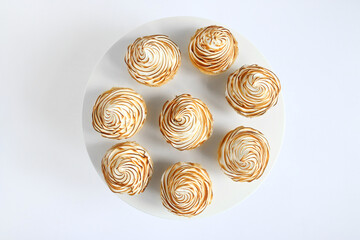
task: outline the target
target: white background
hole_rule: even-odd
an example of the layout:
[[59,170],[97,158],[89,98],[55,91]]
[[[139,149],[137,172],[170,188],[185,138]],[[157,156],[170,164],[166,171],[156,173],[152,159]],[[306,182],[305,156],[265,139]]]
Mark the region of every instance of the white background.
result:
[[[228,239],[360,239],[360,153],[360,113],[359,89],[360,85],[360,1],[355,1],[201,1],[72,1],[10,1],[0,1],[0,235],[1,239]],[[189,15],[212,19],[236,30],[254,43],[270,62],[281,81],[286,108],[286,126],[284,144],[278,160],[269,176],[259,190],[233,209],[210,218],[178,222],[160,219],[147,215],[128,206],[106,188],[90,162],[83,141],[81,122],[82,100],[87,81],[94,66],[111,45],[124,34],[140,24],[159,18],[178,15]]]

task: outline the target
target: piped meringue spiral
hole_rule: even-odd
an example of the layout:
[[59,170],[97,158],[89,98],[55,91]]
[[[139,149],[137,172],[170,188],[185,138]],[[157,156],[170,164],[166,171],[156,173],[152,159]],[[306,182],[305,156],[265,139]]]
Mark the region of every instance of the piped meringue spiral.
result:
[[112,139],[125,139],[130,137],[137,133],[142,127],[146,119],[147,111],[145,103],[142,97],[135,91],[129,88],[113,88],[101,94],[97,99],[93,107],[92,118],[92,122],[94,129],[104,137]]
[[218,150],[218,161],[225,174],[230,177],[233,181],[240,182],[250,182],[261,177],[268,163],[269,157],[269,146],[268,142],[262,133],[252,128],[240,126],[226,134],[221,143]]
[[163,107],[159,119],[160,130],[167,142],[171,144],[175,148],[179,150],[188,150],[196,148],[204,142],[211,136],[213,129],[213,117],[205,103],[200,100],[201,99],[194,98],[189,94],[184,94],[177,96],[172,100],[166,102]]
[[213,196],[212,183],[206,170],[199,164],[187,162],[178,162],[169,168],[163,173],[161,181],[161,197],[163,205],[171,212],[180,216],[191,217],[199,214],[204,211],[207,206],[211,203]]
[[161,86],[171,80],[177,72],[181,63],[181,57],[179,48],[168,36],[162,35],[152,35],[141,37],[136,39],[133,44],[129,45],[125,57],[125,62],[127,65],[129,74],[137,81],[142,84],[153,87]]
[[236,58],[238,54],[238,44],[236,40],[230,31],[224,27],[212,25],[204,28],[198,29],[195,34],[191,39],[188,50],[189,50],[190,59],[194,66],[198,68],[202,73],[213,75],[221,73],[227,70],[232,65]]
[[130,195],[138,194],[143,192],[147,186],[153,174],[153,163],[148,153],[145,149],[135,142],[123,142],[114,146],[108,150],[102,160],[102,171],[106,182],[112,192],[119,193],[126,193]]
[[245,65],[230,75],[228,78],[225,95],[228,102],[238,113],[244,116],[249,117],[259,116],[264,114],[268,110],[277,103],[281,87],[280,82],[276,75],[270,70],[254,64],[252,65]]

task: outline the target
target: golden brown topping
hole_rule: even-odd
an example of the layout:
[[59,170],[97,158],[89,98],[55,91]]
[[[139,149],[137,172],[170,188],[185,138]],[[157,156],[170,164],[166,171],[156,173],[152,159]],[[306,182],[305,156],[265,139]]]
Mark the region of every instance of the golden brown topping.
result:
[[199,146],[211,136],[213,128],[213,118],[207,106],[200,99],[194,98],[189,94],[183,94],[178,96],[174,99],[165,103],[161,112],[159,120],[160,130],[167,142],[179,150],[186,150],[193,149]]
[[131,137],[141,129],[145,121],[147,112],[145,103],[142,97],[132,89],[128,88],[112,88],[99,96],[93,108],[92,117],[92,122],[94,129],[104,137],[114,139],[124,139]]
[[233,130],[226,134],[221,143],[218,150],[218,161],[225,174],[230,177],[233,181],[240,182],[250,182],[261,177],[267,165],[269,157],[269,146],[268,142],[261,132],[249,127],[245,127],[241,126]]
[[153,163],[148,153],[145,149],[135,142],[124,142],[114,146],[108,150],[102,160],[102,171],[105,179],[111,191],[118,193],[126,193],[130,195],[138,194],[143,192],[147,186],[151,178],[153,171]]
[[230,75],[228,78],[225,95],[227,100],[232,107],[240,114],[247,117],[251,117],[263,115],[266,111],[277,103],[281,87],[279,80],[275,74],[269,70],[255,64],[249,66],[245,65]]
[[189,46],[189,55],[192,62],[201,72],[212,75],[221,73],[227,70],[232,65],[236,58],[238,54],[238,44],[236,40],[230,31],[224,27],[211,25],[205,28],[198,29],[195,34],[191,39]]
[[129,74],[137,81],[142,84],[153,87],[161,86],[173,78],[177,71],[181,63],[181,57],[179,48],[174,42],[170,40],[168,36],[162,35],[151,35],[137,38],[133,44],[129,45],[125,57],[125,61],[128,67]]
[[178,162],[166,170],[163,175],[161,181],[161,197],[163,205],[170,211],[180,216],[191,217],[200,214],[211,203],[213,195],[212,188],[212,183],[206,170],[199,164],[187,162]]

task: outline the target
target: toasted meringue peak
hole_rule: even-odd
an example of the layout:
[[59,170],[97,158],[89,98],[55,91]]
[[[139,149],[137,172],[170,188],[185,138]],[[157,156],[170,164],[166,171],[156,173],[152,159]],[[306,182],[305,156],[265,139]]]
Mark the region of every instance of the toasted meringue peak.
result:
[[108,150],[102,160],[102,171],[106,182],[112,192],[119,193],[126,193],[130,195],[138,194],[143,192],[147,186],[152,176],[153,170],[153,163],[148,153],[145,149],[135,142],[124,142],[114,146]]
[[202,72],[206,74],[213,75],[221,73],[227,70],[232,65],[236,58],[238,54],[238,44],[236,40],[230,31],[224,27],[212,25],[204,28],[198,29],[195,34],[191,39],[188,50],[191,62]]
[[207,206],[211,203],[213,196],[212,183],[206,170],[199,164],[187,162],[179,162],[168,168],[163,174],[161,181],[161,197],[163,205],[171,212],[180,216],[190,217],[195,216],[204,211]]
[[230,177],[233,181],[240,182],[250,182],[261,177],[267,165],[269,158],[269,146],[268,142],[262,133],[252,128],[240,126],[226,134],[221,143],[218,150],[218,161],[225,174]]
[[225,95],[227,100],[232,107],[240,114],[247,117],[251,117],[263,115],[267,110],[276,105],[281,88],[280,82],[276,75],[270,70],[254,64],[252,65],[245,65],[230,75],[228,78]]
[[113,88],[101,94],[97,99],[93,107],[92,118],[92,122],[94,129],[104,137],[112,139],[125,139],[131,137],[141,129],[145,121],[147,112],[145,103],[142,97],[132,89],[128,88]]
[[211,136],[213,129],[213,120],[212,115],[205,103],[200,100],[201,99],[194,98],[189,94],[184,94],[177,96],[172,100],[167,101],[164,105],[159,120],[160,130],[167,142],[180,151],[193,149],[199,146]]
[[177,72],[181,63],[181,57],[179,48],[167,35],[151,35],[137,38],[133,44],[129,45],[125,57],[125,62],[127,65],[129,74],[137,81],[142,84],[153,87],[161,86],[171,80]]

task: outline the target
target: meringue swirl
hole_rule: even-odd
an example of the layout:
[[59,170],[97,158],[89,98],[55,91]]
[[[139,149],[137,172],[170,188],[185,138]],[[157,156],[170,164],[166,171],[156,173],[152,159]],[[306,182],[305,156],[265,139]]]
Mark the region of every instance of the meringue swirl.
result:
[[145,149],[135,142],[124,142],[113,146],[113,147],[108,150],[102,160],[102,171],[106,182],[111,191],[115,193],[126,193],[130,195],[138,194],[143,192],[147,186],[153,174],[153,163],[148,153]]
[[206,74],[213,75],[221,73],[227,70],[232,65],[236,58],[238,54],[238,44],[236,40],[230,31],[224,27],[212,25],[205,28],[198,29],[195,34],[191,39],[188,50],[189,50],[190,59],[194,66],[198,68],[202,72]]
[[252,128],[240,126],[226,134],[222,141],[218,150],[218,162],[226,175],[230,177],[233,181],[240,182],[250,182],[261,177],[267,165],[269,157],[269,146],[268,142],[261,132]]
[[169,168],[163,173],[161,181],[161,194],[162,204],[171,212],[180,216],[191,217],[199,214],[204,211],[207,206],[211,203],[213,196],[212,183],[206,170],[199,164],[187,162],[178,162]]
[[137,38],[133,44],[129,45],[124,60],[127,65],[129,74],[137,81],[142,84],[153,87],[157,87],[163,85],[173,78],[178,70],[181,63],[181,59],[180,50],[176,44],[166,35],[151,35]]
[[146,119],[147,111],[145,103],[142,97],[132,89],[128,88],[113,88],[101,94],[97,99],[93,108],[92,117],[92,124],[95,130],[100,133],[104,137],[112,139],[125,139],[130,137],[137,133],[142,127]]
[[238,113],[244,116],[249,117],[259,116],[264,114],[269,109],[273,106],[276,105],[281,88],[280,82],[276,75],[270,70],[254,64],[252,65],[245,65],[230,75],[228,78],[225,95],[228,102]]
[[160,130],[167,142],[171,144],[175,148],[179,150],[188,150],[196,148],[204,142],[211,136],[213,129],[213,120],[212,115],[205,103],[203,103],[200,99],[194,98],[189,94],[183,94],[178,96],[177,96],[172,100],[165,103],[159,118],[159,122]]

